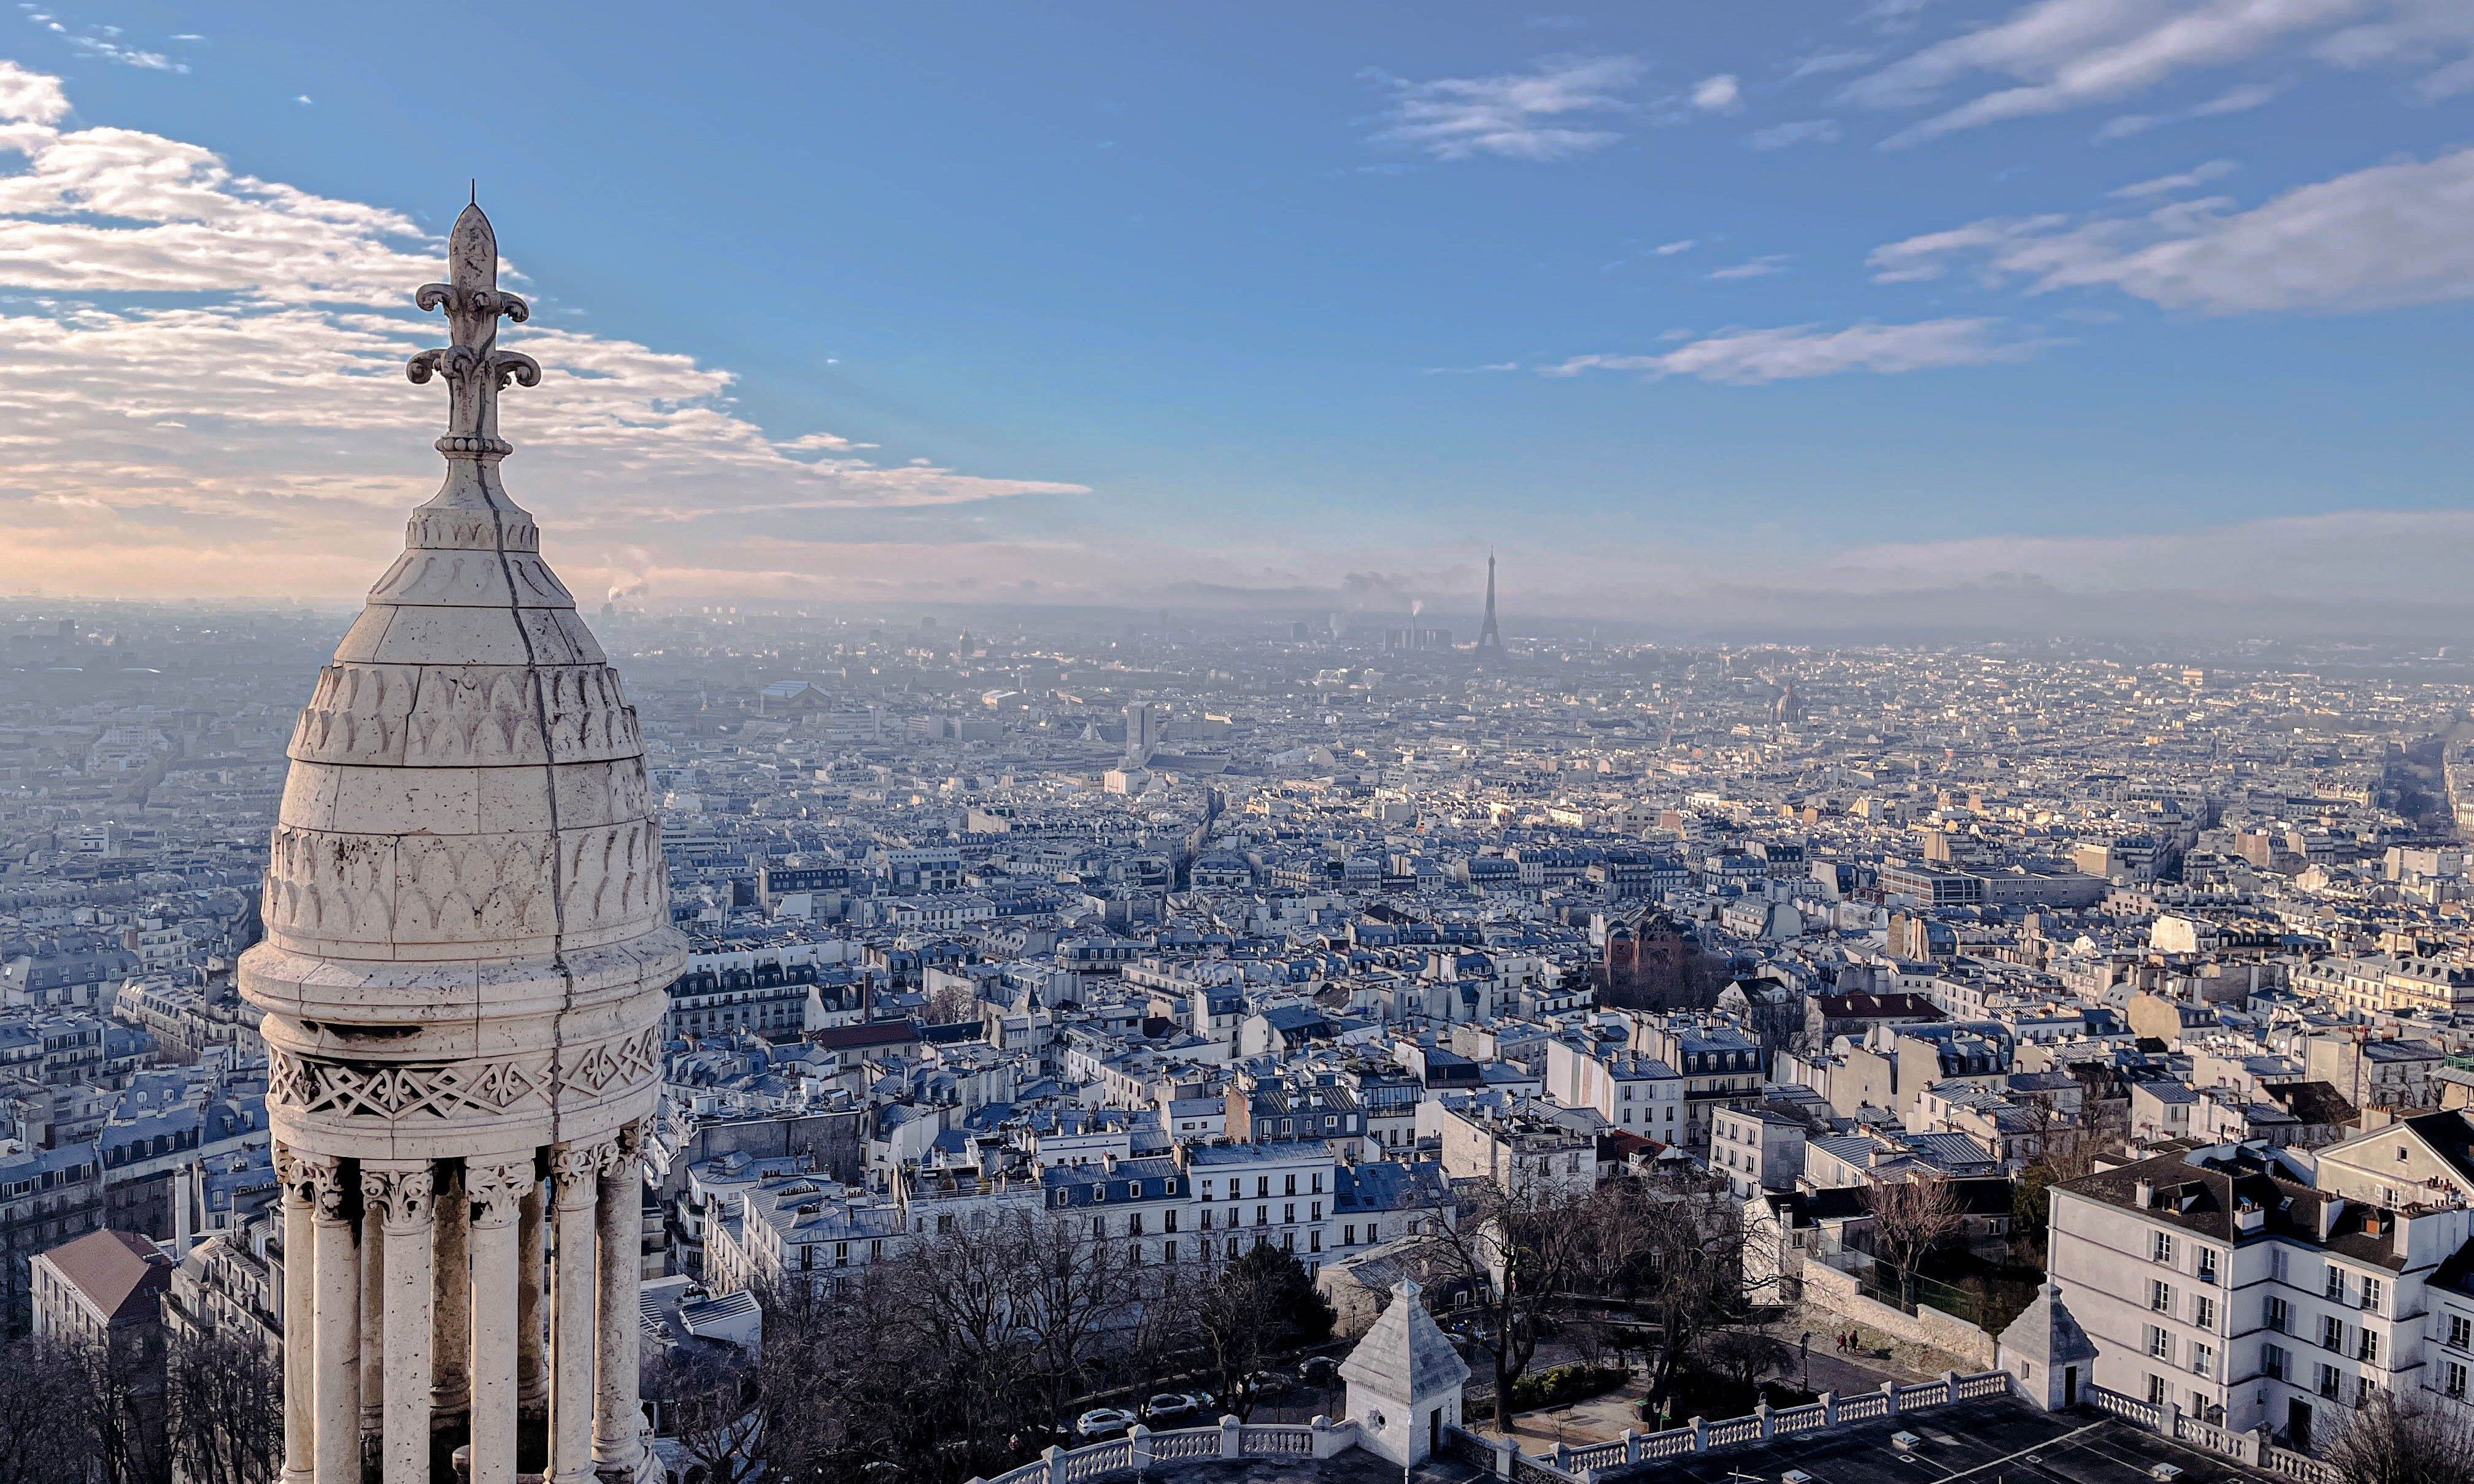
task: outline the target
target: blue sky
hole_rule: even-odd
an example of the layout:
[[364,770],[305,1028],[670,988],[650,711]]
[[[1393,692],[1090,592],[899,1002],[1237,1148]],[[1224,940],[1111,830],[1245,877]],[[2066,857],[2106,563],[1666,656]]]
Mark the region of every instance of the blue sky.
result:
[[404,304],[473,175],[540,315],[522,331],[561,383],[510,402],[511,484],[546,517],[570,577],[678,596],[1109,598],[1283,607],[1464,601],[1491,543],[1533,581],[1535,609],[1656,617],[1792,590],[1865,599],[2023,583],[2098,606],[2126,594],[2299,591],[2334,602],[2456,585],[2474,548],[2463,396],[2474,268],[2474,9],[2458,0],[1888,0],[1661,4],[1540,9],[1472,4],[652,8],[34,5],[1,16],[0,390],[22,454],[0,477],[0,564],[61,591],[354,592],[374,575],[428,471],[435,396],[385,380],[396,353],[431,335]]

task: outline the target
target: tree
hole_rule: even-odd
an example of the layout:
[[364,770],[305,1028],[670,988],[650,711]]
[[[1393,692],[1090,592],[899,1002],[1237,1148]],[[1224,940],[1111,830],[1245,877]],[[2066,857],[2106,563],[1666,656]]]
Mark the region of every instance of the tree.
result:
[[2387,1390],[2373,1390],[2324,1452],[2323,1459],[2341,1484],[2459,1484],[2474,1475],[2474,1427],[2455,1414],[2401,1399]]
[[1625,1180],[1602,1186],[1591,1203],[1587,1223],[1586,1269],[1594,1287],[1622,1305],[1646,1364],[1649,1401],[1665,1400],[1706,1339],[1743,1322],[1756,1290],[1768,1280],[1748,1281],[1745,1255],[1749,1241],[1739,1203],[1726,1192],[1724,1181],[1683,1178],[1667,1181]]
[[1960,1231],[1964,1217],[1955,1190],[1947,1180],[1937,1177],[1913,1176],[1905,1180],[1874,1183],[1866,1192],[1866,1203],[1872,1213],[1877,1254],[1891,1263],[1901,1276],[1901,1302],[1912,1304],[1918,1269],[1925,1258]]
[[1767,1372],[1786,1366],[1792,1354],[1784,1344],[1764,1330],[1749,1327],[1730,1327],[1708,1335],[1700,1348],[1704,1359],[1712,1369],[1749,1391]]
[[1269,1362],[1291,1350],[1327,1338],[1337,1316],[1292,1253],[1261,1243],[1225,1265],[1202,1286],[1197,1300],[1195,1316],[1216,1399],[1226,1414],[1247,1420],[1259,1399],[1259,1375]]
[[1457,1221],[1436,1226],[1422,1257],[1437,1280],[1475,1297],[1482,1324],[1474,1338],[1492,1363],[1497,1428],[1509,1428],[1512,1383],[1524,1374],[1553,1315],[1566,1306],[1586,1250],[1587,1215],[1593,1198],[1589,1189],[1529,1172],[1525,1157],[1514,1157],[1512,1182],[1490,1179],[1466,1184]]
[[1182,1263],[1163,1263],[1137,1268],[1128,1277],[1126,1313],[1121,1326],[1112,1338],[1115,1364],[1111,1372],[1141,1399],[1160,1391],[1178,1358],[1196,1351],[1197,1311],[1202,1277]]
[[92,1440],[85,1433],[81,1362],[53,1340],[20,1339],[0,1350],[0,1484],[58,1484],[59,1480],[86,1478],[96,1454]]
[[1016,1275],[1012,1294],[1014,1317],[1027,1337],[1037,1376],[1045,1388],[1047,1412],[1057,1416],[1080,1391],[1112,1330],[1125,1317],[1131,1278],[1140,1269],[1128,1251],[1086,1234],[1069,1219],[1040,1214],[1007,1222],[987,1239],[1003,1243]]
[[643,1377],[643,1394],[659,1405],[666,1434],[675,1439],[708,1484],[740,1484],[765,1469],[765,1407],[755,1366],[742,1361],[724,1345],[676,1347],[648,1368]]
[[269,1484],[280,1468],[283,1426],[280,1368],[277,1356],[254,1337],[228,1331],[206,1331],[174,1340],[168,1348],[165,1381],[165,1415],[171,1462],[184,1484]]

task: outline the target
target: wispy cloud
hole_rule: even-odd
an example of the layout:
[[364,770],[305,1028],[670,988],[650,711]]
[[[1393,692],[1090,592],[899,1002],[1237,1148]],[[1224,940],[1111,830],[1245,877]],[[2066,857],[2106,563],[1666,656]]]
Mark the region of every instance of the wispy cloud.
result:
[[2268,84],[2245,84],[2237,85],[2212,98],[2186,109],[2163,114],[2129,114],[2111,119],[2094,135],[2098,142],[2114,142],[2163,126],[2243,111],[2260,107],[2273,100],[2281,90]]
[[1756,131],[1745,137],[1745,145],[1757,151],[1776,150],[1806,142],[1826,143],[1837,141],[1842,135],[1841,126],[1831,118],[1785,122]]
[[1791,80],[1850,70],[1866,65],[1877,60],[1879,53],[1869,50],[1838,50],[1813,54],[1798,61],[1787,74]]
[[2232,161],[2220,159],[2205,161],[2190,170],[2125,184],[2108,193],[2113,199],[2137,200],[2185,191],[2222,178],[2236,169]]
[[1696,244],[1696,239],[1686,238],[1661,244],[1653,250],[1657,255],[1663,256],[1675,255],[1691,250]]
[[1689,95],[1692,106],[1705,111],[1731,112],[1741,108],[1741,91],[1737,78],[1731,74],[1719,74],[1705,79],[1694,85]]
[[1711,271],[1707,277],[1714,280],[1737,280],[1769,276],[1786,272],[1787,266],[1792,260],[1792,255],[1771,254]]
[[1548,161],[1594,150],[1616,141],[1622,134],[1602,125],[1633,109],[1624,92],[1642,76],[1642,64],[1629,57],[1548,59],[1527,72],[1412,82],[1372,68],[1362,74],[1393,95],[1375,139],[1411,145],[1440,159],[1458,160],[1483,156]]
[[1519,371],[1521,367],[1518,362],[1506,361],[1463,367],[1430,367],[1423,370],[1423,375],[1476,375],[1507,373]]
[[[173,73],[188,73],[188,64],[165,54],[130,45],[123,40],[123,28],[109,24],[75,32],[53,13],[30,5],[19,6],[31,24],[57,36],[81,56],[122,66]],[[178,40],[203,38],[174,37]]]
[[2474,12],[2458,0],[2035,0],[1999,22],[1936,41],[1848,85],[1841,98],[1854,105],[1894,109],[1928,106],[1979,78],[2007,79],[2008,85],[1982,91],[1889,136],[1884,145],[1899,148],[1989,123],[2120,101],[2147,91],[2183,73],[2237,64],[2297,46],[2331,64],[2420,66],[2462,56],[2474,42]]
[[2105,285],[2165,306],[2221,313],[2289,310],[2340,311],[2382,308],[2474,298],[2474,147],[2430,158],[2383,164],[2292,189],[2245,211],[2221,199],[2169,204],[2138,216],[1994,218],[1881,246],[1868,257],[1878,280],[1898,281],[1938,278],[1954,263],[1971,263],[1987,283],[2023,282],[2033,292]]
[[2019,360],[2051,342],[2019,332],[2002,321],[1989,318],[1949,318],[1906,324],[1859,324],[1831,330],[1813,325],[1722,331],[1658,354],[1585,354],[1540,369],[1540,375],[1568,378],[1592,371],[1643,372],[1654,378],[1680,376],[1727,384],[1751,385],[1859,372],[1889,374]]

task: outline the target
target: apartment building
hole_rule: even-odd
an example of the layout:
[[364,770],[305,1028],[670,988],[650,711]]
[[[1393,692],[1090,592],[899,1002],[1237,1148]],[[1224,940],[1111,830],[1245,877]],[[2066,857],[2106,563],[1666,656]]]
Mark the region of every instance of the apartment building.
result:
[[2414,1118],[2321,1149],[2315,1176],[2284,1153],[2225,1145],[2160,1156],[2054,1187],[2050,1270],[2065,1302],[2095,1345],[2094,1383],[2244,1431],[2266,1426],[2298,1447],[2324,1440],[2376,1389],[2464,1411],[2474,1375],[2474,1124],[2452,1111]]

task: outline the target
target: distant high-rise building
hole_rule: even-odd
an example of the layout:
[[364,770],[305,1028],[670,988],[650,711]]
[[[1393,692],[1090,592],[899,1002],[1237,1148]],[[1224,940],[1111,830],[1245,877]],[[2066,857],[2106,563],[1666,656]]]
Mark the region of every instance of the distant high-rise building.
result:
[[1124,709],[1126,731],[1126,755],[1129,760],[1138,764],[1147,760],[1159,744],[1164,730],[1165,718],[1163,709],[1154,704],[1146,702],[1130,702]]
[[1495,557],[1490,552],[1484,615],[1475,651],[1481,656],[1501,657],[1503,649],[1496,611]]

